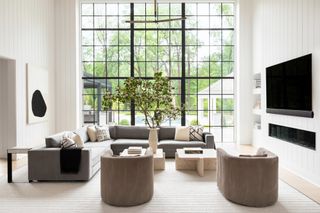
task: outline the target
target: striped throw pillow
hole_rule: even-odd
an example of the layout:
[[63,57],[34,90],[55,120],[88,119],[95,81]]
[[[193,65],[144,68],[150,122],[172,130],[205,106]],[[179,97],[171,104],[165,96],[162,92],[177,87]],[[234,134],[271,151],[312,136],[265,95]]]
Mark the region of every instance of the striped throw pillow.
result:
[[203,126],[190,126],[189,131],[190,142],[191,141],[203,141],[203,136],[202,138],[203,133],[204,129],[203,131]]

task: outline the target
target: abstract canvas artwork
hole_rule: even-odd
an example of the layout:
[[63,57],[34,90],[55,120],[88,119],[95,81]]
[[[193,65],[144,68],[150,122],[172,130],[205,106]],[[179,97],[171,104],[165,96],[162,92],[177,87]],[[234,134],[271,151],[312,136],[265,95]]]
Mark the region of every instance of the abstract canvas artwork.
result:
[[45,69],[35,66],[28,64],[27,65],[27,97],[28,119],[27,119],[29,124],[47,121],[48,117],[47,118],[48,88],[48,71]]

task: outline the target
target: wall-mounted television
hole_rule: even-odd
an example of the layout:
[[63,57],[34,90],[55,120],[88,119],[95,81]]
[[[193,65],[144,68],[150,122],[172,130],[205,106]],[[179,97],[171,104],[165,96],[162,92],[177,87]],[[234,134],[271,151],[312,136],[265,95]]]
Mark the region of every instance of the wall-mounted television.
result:
[[312,53],[304,56],[297,58],[278,64],[271,66],[266,68],[266,85],[267,107],[267,113],[281,114],[288,115],[306,117],[313,117],[312,104]]

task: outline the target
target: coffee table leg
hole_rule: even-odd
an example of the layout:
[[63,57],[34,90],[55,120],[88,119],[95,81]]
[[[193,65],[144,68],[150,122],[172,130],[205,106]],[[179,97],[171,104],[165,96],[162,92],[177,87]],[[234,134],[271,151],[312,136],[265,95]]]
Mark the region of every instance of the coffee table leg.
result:
[[199,158],[197,161],[197,171],[200,177],[201,175],[201,177],[204,176],[204,159],[203,158]]
[[7,172],[8,178],[7,176],[8,180],[8,183],[12,183],[12,153],[7,153]]

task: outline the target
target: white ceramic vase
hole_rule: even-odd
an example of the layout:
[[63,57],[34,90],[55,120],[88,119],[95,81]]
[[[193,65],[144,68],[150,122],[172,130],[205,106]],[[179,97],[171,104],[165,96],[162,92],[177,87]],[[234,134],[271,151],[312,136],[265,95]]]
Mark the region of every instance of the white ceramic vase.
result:
[[157,132],[158,128],[149,128],[149,146],[153,151],[153,153],[156,153],[157,152],[158,142],[158,136]]

